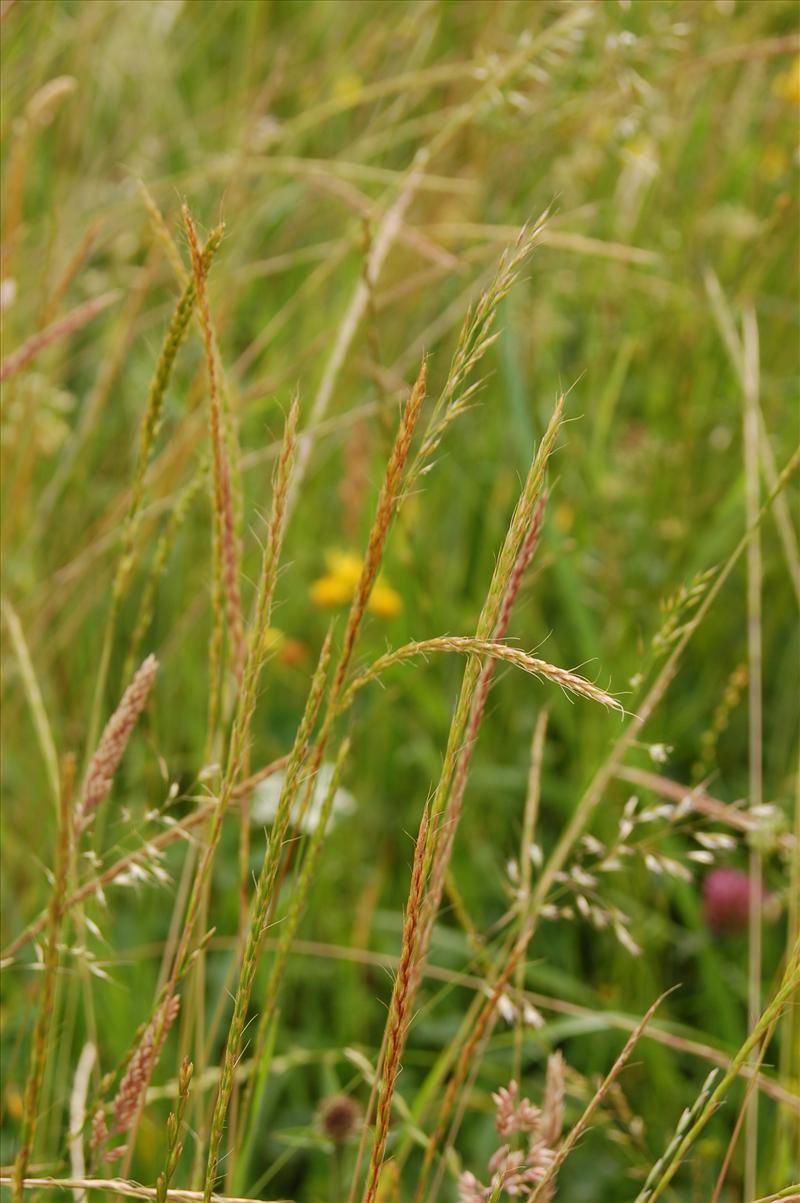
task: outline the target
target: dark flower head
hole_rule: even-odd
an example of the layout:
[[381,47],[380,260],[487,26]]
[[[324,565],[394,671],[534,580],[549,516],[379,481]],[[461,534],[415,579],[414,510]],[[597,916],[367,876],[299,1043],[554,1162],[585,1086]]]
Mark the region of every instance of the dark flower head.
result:
[[704,917],[708,926],[715,930],[731,932],[740,932],[746,929],[748,924],[750,901],[750,876],[743,871],[727,867],[718,867],[708,873],[703,883],[703,903]]
[[360,1130],[362,1119],[361,1109],[356,1101],[345,1095],[334,1095],[323,1101],[319,1108],[318,1119],[322,1132],[337,1145],[344,1144]]

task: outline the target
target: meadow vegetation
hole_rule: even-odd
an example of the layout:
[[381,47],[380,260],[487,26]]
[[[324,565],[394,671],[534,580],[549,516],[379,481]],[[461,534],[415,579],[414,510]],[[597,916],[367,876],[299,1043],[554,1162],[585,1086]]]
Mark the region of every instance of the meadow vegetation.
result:
[[751,1203],[800,1197],[800,838],[798,448],[798,168],[800,33],[793,0],[4,0],[2,34],[2,1060],[0,1190],[15,1203],[24,1197],[293,1200],[297,1203],[653,1203]]

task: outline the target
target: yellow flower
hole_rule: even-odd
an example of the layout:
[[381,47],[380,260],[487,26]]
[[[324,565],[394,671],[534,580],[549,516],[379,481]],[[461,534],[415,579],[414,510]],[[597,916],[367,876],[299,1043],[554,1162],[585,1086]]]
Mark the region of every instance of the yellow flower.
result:
[[399,612],[402,606],[402,601],[397,591],[379,580],[373,588],[368,604],[368,609],[377,616],[384,618],[392,618]]
[[342,582],[348,584],[354,592],[360,578],[362,567],[362,559],[353,553],[335,551],[331,551],[326,554],[326,561],[330,575],[335,577]]
[[[348,552],[330,551],[325,556],[328,572],[311,584],[310,594],[313,604],[322,609],[343,607],[352,600],[361,575],[362,561],[357,555]],[[400,595],[379,574],[368,602],[368,610],[379,617],[386,618],[394,617],[402,607]]]
[[772,86],[773,94],[779,99],[787,102],[796,104],[800,103],[800,54],[793,59],[787,70],[776,76]]
[[331,574],[327,574],[313,582],[310,592],[313,603],[320,608],[335,608],[344,605],[352,599],[353,589],[347,582]]

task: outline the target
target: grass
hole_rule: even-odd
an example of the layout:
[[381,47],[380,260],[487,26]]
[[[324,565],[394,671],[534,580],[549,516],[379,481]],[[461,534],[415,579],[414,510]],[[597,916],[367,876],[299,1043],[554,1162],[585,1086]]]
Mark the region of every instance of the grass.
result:
[[[389,0],[20,0],[2,5],[2,791],[2,1064],[0,1190],[17,1199],[70,1188],[75,1196],[394,1203],[492,1199],[743,1201],[789,1198],[800,1191],[797,911],[800,815],[798,673],[798,20],[790,0],[608,2]],[[707,877],[720,866],[742,871],[745,922],[721,928],[704,902]]]

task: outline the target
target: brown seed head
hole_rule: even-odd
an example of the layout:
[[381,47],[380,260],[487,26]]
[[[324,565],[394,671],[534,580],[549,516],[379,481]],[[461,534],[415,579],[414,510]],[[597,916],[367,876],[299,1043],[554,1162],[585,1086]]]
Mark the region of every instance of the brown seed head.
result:
[[358,1103],[347,1095],[334,1095],[323,1101],[318,1112],[318,1119],[322,1132],[337,1145],[344,1144],[358,1132],[362,1123],[362,1112]]

